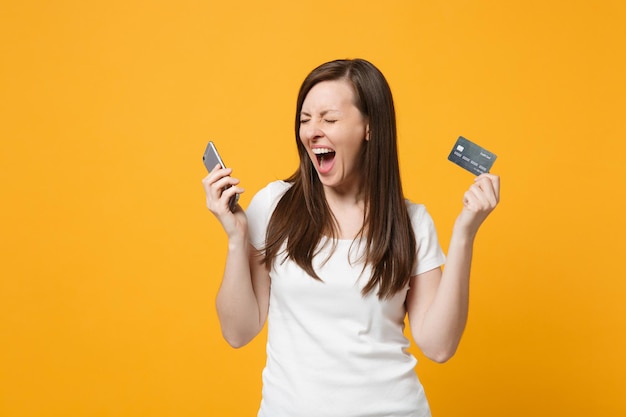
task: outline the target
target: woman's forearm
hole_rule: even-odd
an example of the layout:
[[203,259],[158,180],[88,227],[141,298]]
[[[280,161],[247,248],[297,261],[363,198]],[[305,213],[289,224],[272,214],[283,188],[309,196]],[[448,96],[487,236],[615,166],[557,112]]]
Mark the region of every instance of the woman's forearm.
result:
[[234,347],[242,347],[257,335],[263,326],[265,319],[262,308],[264,288],[255,287],[251,268],[257,269],[250,257],[255,257],[246,239],[230,239],[227,257],[221,285],[216,300],[217,311],[223,335],[227,342]]

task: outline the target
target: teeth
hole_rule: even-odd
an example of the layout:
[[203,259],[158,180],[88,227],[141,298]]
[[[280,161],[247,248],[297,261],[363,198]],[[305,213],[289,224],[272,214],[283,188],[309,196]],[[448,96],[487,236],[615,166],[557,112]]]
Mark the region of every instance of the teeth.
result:
[[333,149],[328,148],[315,148],[312,150],[314,154],[318,155],[330,153],[335,151],[331,150]]

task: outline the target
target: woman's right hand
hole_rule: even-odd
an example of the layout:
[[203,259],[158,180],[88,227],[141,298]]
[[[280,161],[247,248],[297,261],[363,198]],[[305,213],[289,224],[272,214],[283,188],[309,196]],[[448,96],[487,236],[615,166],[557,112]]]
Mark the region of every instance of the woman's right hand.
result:
[[229,238],[244,237],[247,233],[247,219],[244,211],[238,203],[236,206],[234,212],[230,212],[229,201],[231,197],[244,192],[244,189],[237,186],[240,181],[230,176],[232,169],[228,168],[222,168],[218,164],[212,171],[202,180],[206,196],[206,203],[208,208],[216,217],[223,227]]

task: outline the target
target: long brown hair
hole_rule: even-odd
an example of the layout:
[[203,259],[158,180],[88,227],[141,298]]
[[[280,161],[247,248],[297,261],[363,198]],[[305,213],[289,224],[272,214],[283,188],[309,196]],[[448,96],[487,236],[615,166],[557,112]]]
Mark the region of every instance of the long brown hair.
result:
[[[355,104],[369,123],[369,138],[361,154],[363,171],[361,181],[365,204],[363,226],[357,238],[365,238],[364,263],[372,267],[372,275],[362,291],[364,296],[378,288],[377,294],[380,299],[391,297],[407,285],[416,261],[416,246],[414,234],[403,196],[399,170],[395,112],[391,90],[382,73],[369,62],[361,59],[333,61],[320,65],[307,76],[302,84],[298,95],[295,122],[295,134],[300,162],[298,170],[286,180],[291,186],[279,201],[268,225],[263,263],[269,268],[281,251],[282,243],[286,243],[285,256],[295,262],[313,278],[320,280],[312,265],[312,259],[318,253],[320,241],[327,235],[337,239],[337,228],[335,219],[326,201],[322,185],[314,167],[300,138],[300,115],[304,100],[312,87],[321,82],[344,79],[352,85],[355,93]],[[306,221],[293,221],[298,216]]]

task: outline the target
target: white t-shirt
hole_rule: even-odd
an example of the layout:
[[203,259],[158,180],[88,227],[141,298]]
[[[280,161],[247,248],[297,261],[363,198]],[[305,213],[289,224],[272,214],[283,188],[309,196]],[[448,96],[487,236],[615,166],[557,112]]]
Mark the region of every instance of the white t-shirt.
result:
[[[379,300],[375,290],[363,298],[361,290],[369,280],[370,268],[363,269],[363,263],[358,261],[361,249],[358,241],[338,240],[335,247],[330,241],[313,260],[313,265],[322,282],[310,277],[294,261],[284,260],[284,252],[277,257],[270,272],[271,282],[268,323],[267,362],[263,374],[263,397],[257,417],[430,417],[430,410],[422,387],[414,371],[417,360],[407,350],[409,342],[404,335],[405,301],[409,286],[389,299]],[[417,246],[417,261],[413,276],[438,267],[445,261],[431,217],[423,206],[406,202],[415,233]],[[291,184],[276,180],[255,195],[247,210],[251,243],[260,250],[264,247],[267,224],[278,201]],[[293,221],[307,222],[304,213]]]

